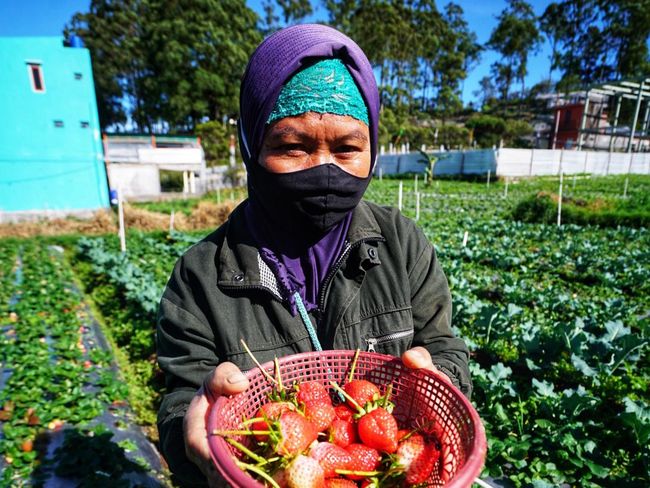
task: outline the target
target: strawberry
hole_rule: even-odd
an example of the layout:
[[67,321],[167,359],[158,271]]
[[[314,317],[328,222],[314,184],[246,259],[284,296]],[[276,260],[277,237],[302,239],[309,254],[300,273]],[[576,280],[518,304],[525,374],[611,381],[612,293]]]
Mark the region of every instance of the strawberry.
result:
[[317,431],[320,432],[327,430],[331,423],[337,417],[329,397],[329,396],[319,401],[311,400],[305,403],[304,404],[304,413],[306,418],[313,423]]
[[439,452],[434,444],[426,442],[422,435],[417,433],[412,435],[400,443],[396,452],[396,463],[406,474],[405,480],[407,485],[412,485],[422,483],[429,478],[439,458]]
[[286,467],[286,477],[288,488],[323,488],[325,485],[325,480],[323,470],[316,459],[300,454]]
[[332,422],[329,428],[329,441],[341,447],[346,447],[353,443],[358,442],[357,430],[356,425],[352,420],[344,420],[336,417]]
[[309,381],[304,383],[300,383],[296,385],[297,392],[296,399],[298,403],[307,403],[313,401],[319,402],[320,401],[327,401],[331,404],[331,400],[327,388],[321,383],[317,381]]
[[337,476],[336,470],[338,469],[347,470],[352,460],[351,455],[343,448],[327,442],[321,442],[312,447],[309,453],[310,457],[317,460],[323,469],[325,478],[331,478]]
[[335,411],[336,415],[339,419],[347,420],[351,420],[356,412],[356,410],[351,409],[348,405],[344,404],[340,404],[335,407]]
[[[345,448],[347,452],[351,455],[352,460],[349,466],[349,471],[361,471],[368,472],[376,470],[381,461],[381,455],[377,450],[363,444],[354,443]],[[359,480],[365,478],[364,476],[352,475],[347,475],[347,478]]]
[[[253,423],[250,430],[266,431],[270,428],[267,422],[267,420],[277,420],[281,414],[287,411],[295,411],[296,409],[292,403],[284,402],[271,401],[261,406],[256,416],[257,418],[266,419],[264,420],[259,420]],[[264,442],[268,439],[268,435],[256,434],[255,437],[258,441]]]
[[307,420],[304,416],[296,412],[288,411],[282,414],[278,421],[280,432],[280,439],[276,446],[276,452],[281,455],[286,456],[290,456],[301,453],[317,438],[317,432],[312,423]]
[[379,407],[363,416],[358,420],[358,433],[362,442],[366,445],[390,454],[395,452],[397,448],[397,440],[398,428],[396,420],[388,411],[383,408]]
[[403,438],[411,433],[411,430],[405,429],[399,429],[397,435],[396,439],[397,437],[398,442],[403,440]]
[[357,484],[353,481],[348,479],[342,478],[330,478],[326,479],[325,486],[327,488],[357,488]]
[[277,483],[280,488],[287,488],[288,486],[287,476],[286,471],[285,469],[279,469],[274,473],[272,477],[275,482]]
[[[345,384],[343,388],[346,393],[361,407],[365,407],[366,403],[378,399],[381,395],[381,394],[377,386],[370,382],[365,380],[357,379],[358,380],[353,380]],[[356,407],[352,404],[351,405],[356,411]]]

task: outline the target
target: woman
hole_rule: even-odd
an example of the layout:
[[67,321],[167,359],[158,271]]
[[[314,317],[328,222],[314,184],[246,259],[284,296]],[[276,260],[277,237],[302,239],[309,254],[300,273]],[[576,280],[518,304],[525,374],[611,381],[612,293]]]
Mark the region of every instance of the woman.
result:
[[260,363],[294,353],[320,349],[366,349],[401,356],[408,367],[432,369],[446,375],[469,396],[471,388],[466,345],[450,330],[451,300],[447,283],[431,244],[414,224],[397,211],[360,201],[369,182],[377,154],[378,92],[371,66],[358,45],[335,29],[319,25],[301,25],[284,29],[267,38],[252,55],[241,84],[239,133],[241,150],[247,168],[249,198],[234,211],[227,223],[189,250],[176,265],[161,301],[158,325],[158,360],[167,378],[167,392],[159,413],[160,447],[172,470],[185,485],[218,482],[209,456],[205,420],[210,405],[218,395],[239,393],[249,386],[242,372],[255,366],[239,341],[243,338]]

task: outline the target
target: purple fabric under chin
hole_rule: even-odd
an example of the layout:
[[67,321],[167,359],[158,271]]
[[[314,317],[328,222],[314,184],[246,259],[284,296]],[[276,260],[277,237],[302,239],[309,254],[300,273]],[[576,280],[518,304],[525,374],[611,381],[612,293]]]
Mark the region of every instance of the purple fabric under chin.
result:
[[246,208],[246,213],[248,228],[256,242],[263,243],[259,248],[260,255],[276,277],[283,298],[288,302],[292,315],[296,316],[298,312],[293,294],[298,291],[308,311],[318,309],[319,293],[328,273],[342,252],[345,245],[347,234],[353,213],[348,214],[342,221],[324,235],[318,242],[301,250],[297,249],[287,249],[286,242],[292,242],[288,236],[275,236],[268,225],[261,224],[254,216],[253,206],[249,204]]

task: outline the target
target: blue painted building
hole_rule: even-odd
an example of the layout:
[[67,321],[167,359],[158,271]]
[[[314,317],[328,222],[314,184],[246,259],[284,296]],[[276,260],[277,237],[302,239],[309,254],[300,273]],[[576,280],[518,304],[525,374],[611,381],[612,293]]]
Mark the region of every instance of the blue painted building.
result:
[[65,47],[63,37],[0,37],[0,213],[51,210],[68,213],[99,209],[109,205],[108,189],[89,51],[82,47]]

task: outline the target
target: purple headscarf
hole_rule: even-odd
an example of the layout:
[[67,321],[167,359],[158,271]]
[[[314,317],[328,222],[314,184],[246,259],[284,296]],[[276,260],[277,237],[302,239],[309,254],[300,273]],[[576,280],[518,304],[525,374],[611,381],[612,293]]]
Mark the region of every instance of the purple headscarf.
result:
[[330,27],[317,24],[304,24],[286,28],[275,33],[263,41],[250,58],[240,89],[240,116],[239,127],[241,152],[247,166],[252,161],[257,162],[265,131],[265,125],[283,86],[292,75],[318,58],[340,58],[350,72],[359,89],[368,109],[371,146],[371,164],[374,165],[377,153],[377,137],[379,113],[379,95],[372,67],[364,53],[354,41],[340,32]]
[[257,243],[261,256],[274,272],[295,315],[295,304],[291,298],[293,292],[298,291],[308,310],[317,308],[317,298],[325,276],[343,250],[352,215],[352,211],[315,242],[305,234],[301,235],[298,227],[288,236],[280,224],[283,216],[269,215],[256,197],[255,185],[265,184],[262,172],[253,171],[257,176],[255,184],[251,184],[252,165],[257,165],[266,127],[266,123],[284,85],[294,74],[319,59],[330,58],[340,58],[354,79],[368,109],[372,169],[377,155],[377,138],[379,110],[379,95],[372,67],[364,53],[353,40],[331,27],[315,24],[295,25],[279,31],[264,40],[250,58],[240,89],[240,118],[238,126],[241,153],[249,172],[249,204],[246,210],[248,225]]

